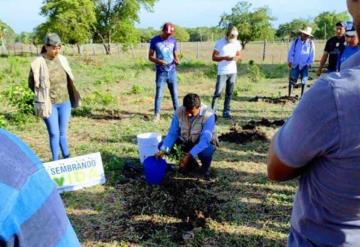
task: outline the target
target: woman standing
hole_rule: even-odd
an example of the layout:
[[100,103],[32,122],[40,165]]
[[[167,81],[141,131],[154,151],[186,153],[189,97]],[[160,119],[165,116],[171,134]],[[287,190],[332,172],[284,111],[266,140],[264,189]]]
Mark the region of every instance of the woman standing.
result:
[[61,49],[61,41],[59,36],[55,33],[50,33],[45,37],[44,44],[41,51],[41,55],[32,62],[29,77],[29,86],[35,94],[34,105],[36,114],[44,119],[48,131],[50,142],[50,146],[53,160],[59,160],[59,148],[60,146],[63,158],[67,158],[71,155],[68,148],[67,135],[67,131],[71,114],[71,107],[78,107],[80,102],[80,96],[74,85],[74,77],[72,73],[68,62],[66,58],[59,54]]

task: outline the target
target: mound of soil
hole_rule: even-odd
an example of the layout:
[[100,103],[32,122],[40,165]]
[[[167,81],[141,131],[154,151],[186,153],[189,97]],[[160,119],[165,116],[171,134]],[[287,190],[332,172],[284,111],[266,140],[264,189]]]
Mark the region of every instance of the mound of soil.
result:
[[247,130],[252,130],[259,126],[272,127],[277,127],[281,126],[286,122],[283,120],[276,120],[272,121],[268,119],[264,118],[263,117],[260,121],[256,121],[252,120],[247,123],[247,124],[242,126],[242,129]]
[[299,99],[300,98],[296,95],[297,96],[290,96],[272,97],[260,96],[256,96],[253,98],[248,101],[255,102],[264,102],[276,104],[277,104],[296,103]]
[[260,131],[255,128],[251,130],[245,130],[239,129],[235,127],[232,127],[228,133],[225,133],[219,136],[219,141],[224,141],[231,142],[239,144],[244,144],[255,141],[259,140],[260,141],[268,141],[266,134]]
[[[172,238],[176,241],[183,241],[183,234],[196,228],[205,227],[208,218],[217,219],[220,211],[222,201],[219,200],[216,195],[211,193],[210,189],[215,182],[199,180],[181,177],[180,178],[169,176],[165,180],[161,186],[147,186],[142,180],[132,181],[132,190],[126,190],[125,196],[126,200],[125,207],[125,215],[128,219],[128,227],[133,227],[136,232],[140,235],[141,240],[147,240],[159,230],[167,230],[172,233]],[[179,221],[172,223],[163,223],[147,221],[140,221],[132,222],[131,217],[141,215],[160,215],[173,217],[178,219]]]

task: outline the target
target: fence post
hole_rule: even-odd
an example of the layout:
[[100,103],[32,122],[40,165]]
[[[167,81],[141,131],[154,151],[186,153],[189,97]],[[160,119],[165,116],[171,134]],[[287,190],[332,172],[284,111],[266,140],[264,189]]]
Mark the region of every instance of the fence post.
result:
[[197,46],[196,59],[199,59],[199,46],[200,46],[199,42],[197,42]]
[[262,60],[265,61],[266,55],[266,50],[267,42],[268,41],[264,40],[263,49],[263,55]]

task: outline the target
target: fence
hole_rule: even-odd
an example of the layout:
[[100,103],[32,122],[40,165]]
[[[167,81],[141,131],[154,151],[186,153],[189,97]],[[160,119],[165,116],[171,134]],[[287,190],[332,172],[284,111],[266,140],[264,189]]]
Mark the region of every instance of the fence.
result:
[[[242,58],[245,62],[252,60],[258,63],[262,63],[273,64],[286,62],[289,46],[289,42],[277,42],[255,41],[247,44],[245,48],[242,52]],[[211,61],[211,57],[214,46],[214,42],[179,42],[178,47],[180,54],[187,59],[193,59],[205,61]],[[143,59],[147,59],[149,44],[147,43],[143,43],[124,49],[120,44],[111,44],[111,52],[112,56],[116,56],[122,58]],[[106,53],[102,44],[86,44],[80,46],[80,55],[78,52],[78,47],[75,45],[64,45],[62,49],[62,54],[70,56],[74,55],[87,56],[92,56],[105,55]],[[41,47],[27,44],[15,43],[17,44],[8,45],[5,49],[0,47],[0,55],[31,55],[31,56],[39,54]],[[316,59],[319,60],[322,54],[322,51],[325,45],[325,41],[321,40],[315,40]]]

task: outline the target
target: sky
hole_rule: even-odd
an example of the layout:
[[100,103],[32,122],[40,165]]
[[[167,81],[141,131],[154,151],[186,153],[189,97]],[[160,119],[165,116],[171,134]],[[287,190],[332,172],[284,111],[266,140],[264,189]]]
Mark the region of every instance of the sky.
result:
[[[235,6],[240,0],[158,0],[152,12],[148,12],[142,9],[140,13],[140,21],[136,26],[142,28],[150,27],[159,28],[164,22],[169,21],[181,26],[187,27],[210,26],[216,26],[218,23],[222,14],[231,12],[231,8]],[[282,0],[247,0],[256,7],[268,6],[271,11],[271,15],[277,19],[272,23],[276,28],[279,24],[288,22],[296,18],[307,18],[314,17],[324,11],[334,11],[339,12],[347,10],[345,0],[304,0],[300,1]],[[30,32],[38,25],[46,19],[39,15],[40,10],[43,0],[0,0],[0,19],[12,27],[18,33],[25,31]]]

